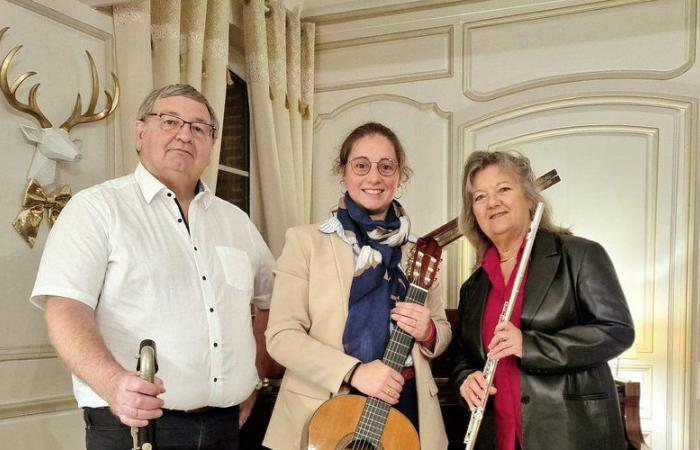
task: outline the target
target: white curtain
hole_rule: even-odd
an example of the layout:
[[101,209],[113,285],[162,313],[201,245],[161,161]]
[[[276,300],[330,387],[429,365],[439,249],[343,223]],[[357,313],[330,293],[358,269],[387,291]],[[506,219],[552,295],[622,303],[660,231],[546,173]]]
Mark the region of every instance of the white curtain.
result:
[[[113,6],[113,13],[116,42],[117,70],[122,92],[120,109],[123,168],[127,173],[134,169],[138,161],[135,149],[135,124],[137,110],[141,102],[152,89],[175,83],[187,83],[198,89],[211,103],[220,121],[223,117],[227,82],[228,46],[228,36],[230,13],[230,0],[138,0]],[[204,181],[215,191],[218,168],[220,141],[217,141],[212,152],[211,161],[203,176]]]
[[313,23],[301,23],[298,14],[287,11],[279,0],[268,1],[266,9],[264,0],[243,0],[244,41],[252,115],[253,133],[256,152],[255,164],[258,186],[254,187],[260,195],[260,219],[261,230],[274,254],[278,256],[284,243],[284,233],[288,227],[309,222],[311,204],[311,154],[313,131],[312,117],[313,111],[313,74],[315,31]]

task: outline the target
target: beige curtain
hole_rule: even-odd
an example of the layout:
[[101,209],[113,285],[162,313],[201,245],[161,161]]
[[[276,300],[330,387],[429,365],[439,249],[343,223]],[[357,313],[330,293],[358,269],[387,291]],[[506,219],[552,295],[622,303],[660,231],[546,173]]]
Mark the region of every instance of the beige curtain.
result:
[[[221,122],[224,109],[226,89],[228,56],[228,36],[230,13],[230,0],[139,0],[113,6],[113,13],[116,42],[117,70],[122,90],[122,98],[119,110],[122,127],[121,131],[123,168],[127,173],[134,169],[138,161],[135,149],[134,124],[138,107],[147,94],[153,89],[174,83],[188,83],[198,89],[209,99]],[[218,168],[220,141],[217,141],[212,152],[211,161],[203,176],[204,181],[215,191]]]
[[269,1],[266,8],[264,0],[243,0],[244,41],[252,115],[253,135],[256,150],[257,190],[261,195],[261,229],[273,253],[278,256],[284,243],[284,233],[288,227],[310,222],[311,185],[311,151],[313,131],[312,116],[313,94],[313,59],[315,31],[314,24],[301,22],[298,14],[287,11],[278,0]]

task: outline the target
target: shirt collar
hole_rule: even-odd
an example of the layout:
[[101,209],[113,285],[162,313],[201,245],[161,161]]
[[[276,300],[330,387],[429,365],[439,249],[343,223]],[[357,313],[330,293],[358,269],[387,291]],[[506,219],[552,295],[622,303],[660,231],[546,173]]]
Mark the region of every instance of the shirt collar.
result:
[[[150,204],[154,197],[161,192],[172,192],[167,187],[152,174],[151,174],[140,162],[135,170],[134,175],[146,202]],[[212,201],[214,196],[208,186],[203,181],[199,180],[197,186],[197,193],[195,197],[202,194],[205,209],[209,207]]]

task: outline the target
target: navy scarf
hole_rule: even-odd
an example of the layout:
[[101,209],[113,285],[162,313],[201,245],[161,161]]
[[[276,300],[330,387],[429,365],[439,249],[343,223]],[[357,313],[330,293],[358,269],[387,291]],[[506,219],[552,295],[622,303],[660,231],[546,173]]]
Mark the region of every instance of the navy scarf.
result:
[[384,221],[375,221],[370,218],[367,211],[357,205],[347,193],[340,199],[337,217],[343,227],[345,235],[352,244],[356,262],[354,276],[351,287],[348,307],[349,311],[343,335],[343,342],[345,353],[367,362],[382,358],[389,339],[390,312],[396,300],[404,300],[409,282],[399,266],[402,256],[401,245],[407,241],[410,224],[400,204],[394,200],[388,210]]

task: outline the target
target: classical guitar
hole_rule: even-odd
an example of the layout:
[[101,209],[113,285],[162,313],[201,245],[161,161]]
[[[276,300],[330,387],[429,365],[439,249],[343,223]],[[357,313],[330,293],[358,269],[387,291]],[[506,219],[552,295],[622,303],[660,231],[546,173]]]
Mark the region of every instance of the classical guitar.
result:
[[[305,427],[301,447],[310,450],[417,450],[421,447],[418,434],[409,419],[385,402],[377,398],[357,395],[339,395],[323,403],[315,412]],[[428,292],[436,277],[443,248],[461,236],[456,218],[417,240],[407,265],[406,274],[411,283],[404,301],[424,305]],[[404,364],[413,347],[414,339],[407,333],[398,327],[394,327],[382,361],[387,365],[399,372],[404,368]],[[543,190],[561,181],[555,169],[536,179],[539,190]]]
[[[320,406],[311,418],[305,430],[302,448],[317,450],[365,449],[370,450],[407,450],[420,449],[418,434],[408,418],[379,398],[356,395],[341,395],[328,400]],[[410,256],[406,272],[410,284],[404,301],[421,305],[425,303],[429,289],[433,283],[437,274],[442,248],[433,237],[427,236],[419,239]],[[407,333],[395,325],[392,332],[382,360],[387,365],[397,371],[401,372],[415,340]]]

